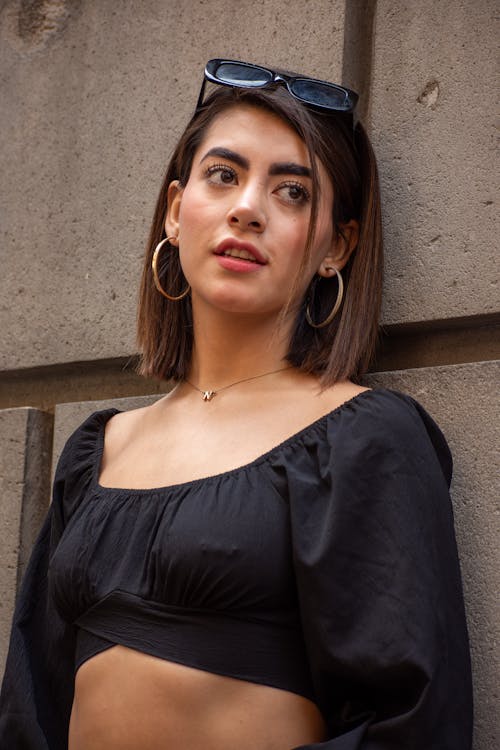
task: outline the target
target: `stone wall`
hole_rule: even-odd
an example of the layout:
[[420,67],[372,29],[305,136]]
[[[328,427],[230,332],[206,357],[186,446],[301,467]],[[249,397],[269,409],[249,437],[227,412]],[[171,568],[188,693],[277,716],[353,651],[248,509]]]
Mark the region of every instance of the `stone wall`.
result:
[[387,268],[383,317],[385,334],[370,380],[415,394],[437,419],[449,438],[456,462],[453,495],[473,655],[476,704],[475,750],[493,750],[498,746],[499,616],[498,506],[494,483],[498,423],[494,405],[498,352],[499,292],[494,257],[497,234],[494,189],[496,131],[491,104],[497,67],[494,0],[451,0],[447,3],[382,0],[259,0],[253,3],[233,0],[175,3],[165,0],[99,2],[95,0],[5,0],[0,3],[0,158],[2,164],[0,318],[0,519],[3,540],[0,555],[0,668],[19,576],[48,502],[50,467],[70,431],[102,400],[130,407],[161,394],[168,386],[141,379],[133,373],[135,304],[141,259],[158,186],[170,151],[193,108],[206,59],[225,56],[287,67],[351,85],[362,94],[361,112],[378,154],[384,203]]

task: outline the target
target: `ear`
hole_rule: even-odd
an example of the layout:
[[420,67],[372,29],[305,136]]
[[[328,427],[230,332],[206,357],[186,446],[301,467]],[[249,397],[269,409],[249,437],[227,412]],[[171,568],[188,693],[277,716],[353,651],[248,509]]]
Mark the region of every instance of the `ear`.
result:
[[336,270],[340,270],[345,266],[354,250],[357,246],[359,239],[359,223],[354,219],[346,223],[341,225],[340,230],[334,239],[330,250],[321,262],[317,272],[322,277],[328,278],[334,275]]
[[165,229],[167,237],[178,237],[179,233],[179,218],[180,208],[183,190],[180,186],[180,182],[178,180],[174,180],[169,185],[167,193],[167,210],[165,222]]

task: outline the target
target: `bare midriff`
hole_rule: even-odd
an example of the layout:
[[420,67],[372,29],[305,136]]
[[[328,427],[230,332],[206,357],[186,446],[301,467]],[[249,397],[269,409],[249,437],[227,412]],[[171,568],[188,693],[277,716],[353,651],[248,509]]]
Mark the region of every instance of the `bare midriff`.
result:
[[325,738],[325,725],[317,706],[308,699],[288,691],[211,673],[154,657],[120,646],[115,646],[87,660],[76,672],[75,693],[69,731],[69,750],[176,750],[282,750],[287,750],[303,744],[321,741]]

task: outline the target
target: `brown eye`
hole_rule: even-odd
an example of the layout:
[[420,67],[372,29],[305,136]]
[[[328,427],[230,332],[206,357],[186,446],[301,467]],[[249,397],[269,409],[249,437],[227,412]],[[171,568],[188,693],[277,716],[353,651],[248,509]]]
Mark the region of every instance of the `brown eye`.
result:
[[294,205],[304,205],[310,202],[310,194],[306,187],[300,183],[296,182],[288,182],[278,186],[277,191],[276,191],[284,201]]
[[236,171],[227,165],[217,164],[211,166],[206,170],[206,174],[210,183],[217,185],[223,184],[224,185],[230,185],[236,183]]
[[298,200],[303,197],[303,190],[297,186],[296,185],[292,185],[289,189],[289,195],[292,200]]

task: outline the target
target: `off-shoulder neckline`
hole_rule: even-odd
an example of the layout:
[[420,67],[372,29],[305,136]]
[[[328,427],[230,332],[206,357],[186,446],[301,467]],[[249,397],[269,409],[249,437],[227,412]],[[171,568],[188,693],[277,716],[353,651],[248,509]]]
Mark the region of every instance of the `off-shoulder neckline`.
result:
[[99,422],[93,454],[92,489],[102,494],[153,495],[181,490],[202,484],[210,484],[250,470],[267,462],[275,455],[320,429],[330,421],[340,415],[346,410],[375,395],[385,394],[402,397],[405,395],[393,390],[384,388],[369,388],[353,396],[280,442],[251,461],[223,472],[192,479],[187,481],[149,488],[131,488],[102,485],[99,480],[101,471],[102,459],[104,449],[105,427],[111,417],[124,411],[114,407],[98,412],[95,416],[106,417]]

